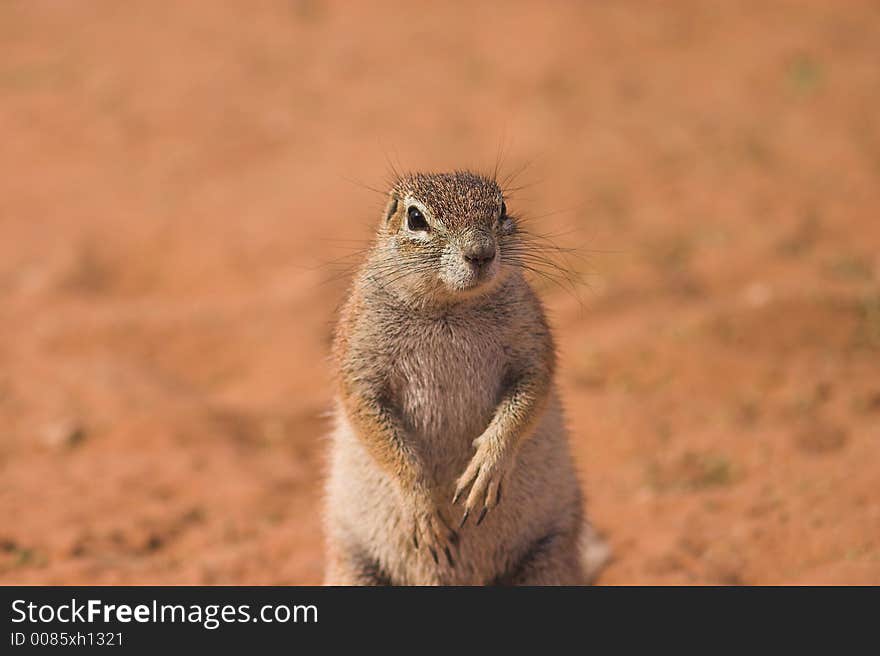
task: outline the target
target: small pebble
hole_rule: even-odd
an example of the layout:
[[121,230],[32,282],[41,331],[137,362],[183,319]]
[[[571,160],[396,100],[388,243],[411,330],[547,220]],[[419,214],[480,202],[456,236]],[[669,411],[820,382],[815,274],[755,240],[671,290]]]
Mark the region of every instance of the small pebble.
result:
[[46,445],[53,448],[71,447],[76,445],[84,439],[85,435],[85,431],[82,425],[78,420],[71,418],[64,418],[52,422],[43,427],[40,433],[40,439]]

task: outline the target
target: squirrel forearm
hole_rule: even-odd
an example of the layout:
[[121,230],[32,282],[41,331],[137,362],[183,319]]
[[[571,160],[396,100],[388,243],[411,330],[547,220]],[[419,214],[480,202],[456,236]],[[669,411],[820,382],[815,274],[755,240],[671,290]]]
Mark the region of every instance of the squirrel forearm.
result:
[[457,482],[453,503],[457,502],[464,492],[470,490],[466,497],[462,526],[473,509],[483,506],[475,523],[481,523],[486,513],[500,502],[501,490],[517,462],[516,452],[523,441],[529,437],[545,406],[551,385],[549,372],[541,369],[534,370],[511,379],[496,409],[494,416],[485,430],[474,442],[475,452],[468,466]]
[[551,373],[542,371],[521,375],[508,388],[497,407],[495,414],[485,433],[496,441],[501,449],[515,450],[530,434],[548,399],[551,381]]
[[399,421],[394,415],[393,411],[375,395],[362,393],[343,385],[342,401],[347,413],[355,428],[355,433],[364,445],[372,458],[379,464],[382,469],[396,480],[406,489],[417,489],[424,486],[424,476],[421,462],[412,445],[405,440],[404,433]]

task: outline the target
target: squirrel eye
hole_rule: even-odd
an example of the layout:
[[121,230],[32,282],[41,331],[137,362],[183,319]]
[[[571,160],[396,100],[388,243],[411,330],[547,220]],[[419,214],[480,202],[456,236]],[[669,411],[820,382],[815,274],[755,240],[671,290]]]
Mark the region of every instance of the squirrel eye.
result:
[[507,211],[506,204],[503,200],[502,202],[498,219],[499,223],[502,222],[507,219]]
[[416,206],[410,206],[407,211],[407,225],[410,230],[415,231],[427,231],[429,226],[422,212]]

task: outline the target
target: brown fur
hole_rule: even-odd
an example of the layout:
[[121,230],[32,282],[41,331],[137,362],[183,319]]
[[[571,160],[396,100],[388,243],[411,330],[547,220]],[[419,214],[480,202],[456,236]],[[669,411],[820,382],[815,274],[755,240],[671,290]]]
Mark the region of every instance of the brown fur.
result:
[[[553,377],[556,361],[552,337],[541,305],[518,267],[524,247],[515,219],[503,213],[503,195],[495,181],[466,171],[447,174],[410,174],[396,180],[372,250],[355,281],[338,323],[334,346],[339,389],[327,492],[328,584],[580,584],[595,574],[584,570],[582,542],[594,534],[584,530],[582,504]],[[417,208],[427,220],[428,230],[409,228],[408,213]]]

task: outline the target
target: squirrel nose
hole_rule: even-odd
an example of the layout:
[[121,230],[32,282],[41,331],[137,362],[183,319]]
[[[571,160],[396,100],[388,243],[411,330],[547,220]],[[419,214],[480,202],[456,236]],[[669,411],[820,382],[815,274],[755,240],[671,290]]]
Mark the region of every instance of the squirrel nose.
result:
[[475,266],[481,267],[491,262],[495,258],[496,252],[495,244],[488,243],[470,247],[465,250],[463,254],[466,261]]

